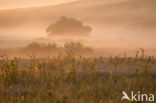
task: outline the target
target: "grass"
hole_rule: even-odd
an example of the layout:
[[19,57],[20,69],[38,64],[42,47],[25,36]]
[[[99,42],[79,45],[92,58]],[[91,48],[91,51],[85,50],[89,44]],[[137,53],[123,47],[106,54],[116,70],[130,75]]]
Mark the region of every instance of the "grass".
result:
[[63,57],[43,58],[36,58],[32,56],[28,59],[23,59],[15,57],[14,59],[10,59],[5,56],[1,56],[0,63],[0,103],[121,103],[122,92],[123,90],[128,92],[133,91],[140,91],[144,93],[152,93],[156,95],[156,59],[150,56],[146,57],[137,53],[136,58],[124,57],[95,57],[97,58],[89,57],[79,57],[67,56]]

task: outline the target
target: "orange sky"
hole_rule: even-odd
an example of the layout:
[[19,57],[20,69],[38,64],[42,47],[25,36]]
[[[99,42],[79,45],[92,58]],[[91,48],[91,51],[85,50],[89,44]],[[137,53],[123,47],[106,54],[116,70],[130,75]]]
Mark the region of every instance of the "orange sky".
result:
[[5,9],[20,8],[30,7],[39,6],[45,5],[58,4],[72,1],[76,1],[74,0],[0,0],[0,9]]

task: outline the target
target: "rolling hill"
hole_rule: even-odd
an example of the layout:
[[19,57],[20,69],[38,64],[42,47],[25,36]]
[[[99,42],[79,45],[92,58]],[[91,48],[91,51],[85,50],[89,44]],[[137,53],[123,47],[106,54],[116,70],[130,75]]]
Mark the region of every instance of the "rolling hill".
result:
[[[149,24],[149,27],[154,26],[156,26],[156,18],[155,20],[156,14],[156,1],[154,0],[126,0],[122,2],[113,3],[111,4],[107,4],[103,1],[99,2],[98,0],[91,0],[95,2],[90,2],[87,0],[80,0],[80,1],[64,4],[53,6],[55,5],[49,6],[40,7],[28,8],[23,8],[8,10],[1,10],[0,13],[0,26],[1,28],[8,27],[13,27],[25,25],[29,25],[34,26],[38,25],[43,24],[47,25],[55,21],[61,16],[75,17],[82,20],[86,22],[98,24],[103,25],[108,25],[108,24],[116,26],[116,24],[120,23],[124,25],[129,25],[133,26],[133,24],[142,24],[140,25],[147,27]],[[89,3],[84,3],[84,2],[88,2]],[[150,22],[153,21],[152,23]]]

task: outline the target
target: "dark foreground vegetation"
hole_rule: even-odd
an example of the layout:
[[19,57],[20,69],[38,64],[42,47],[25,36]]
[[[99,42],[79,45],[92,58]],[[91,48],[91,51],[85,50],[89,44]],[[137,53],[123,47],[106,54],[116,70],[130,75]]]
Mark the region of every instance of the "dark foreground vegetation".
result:
[[39,59],[32,56],[28,59],[23,59],[15,57],[14,59],[10,59],[5,56],[1,56],[0,61],[0,103],[121,103],[122,92],[123,90],[127,92],[134,91],[139,91],[145,93],[152,93],[156,95],[156,59],[150,56],[145,58],[144,55],[138,56],[137,54],[135,58],[121,57],[113,57],[105,58],[103,57],[95,58],[77,57],[69,55],[63,57],[43,58]]

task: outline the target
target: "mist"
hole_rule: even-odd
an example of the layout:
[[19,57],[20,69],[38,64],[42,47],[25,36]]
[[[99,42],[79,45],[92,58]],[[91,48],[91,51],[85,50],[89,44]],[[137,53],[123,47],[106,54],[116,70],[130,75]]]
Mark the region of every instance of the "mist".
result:
[[[100,0],[102,1],[96,0],[81,0],[57,5],[51,5],[36,7],[19,8],[6,10],[0,10],[0,48],[14,48],[23,47],[32,42],[47,43],[56,43],[60,46],[67,42],[80,42],[87,46],[100,50],[110,52],[110,54],[116,54],[116,55],[120,54],[134,51],[139,48],[144,48],[149,54],[155,55],[156,46],[156,29],[155,31],[156,25],[156,6],[155,0]],[[46,30],[50,24],[53,24],[60,19],[63,15],[68,18],[73,18],[80,21],[85,25],[90,26],[92,29],[91,33],[87,36],[75,36],[67,35],[63,36],[55,35],[49,37]],[[116,51],[116,53],[113,52]]]

